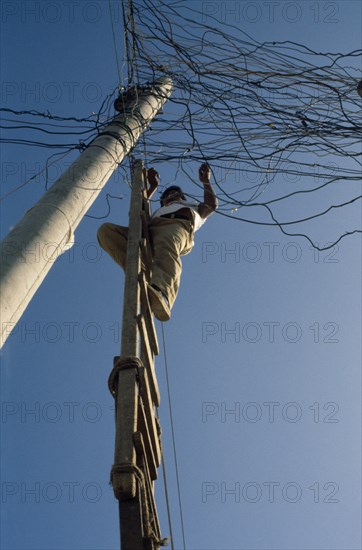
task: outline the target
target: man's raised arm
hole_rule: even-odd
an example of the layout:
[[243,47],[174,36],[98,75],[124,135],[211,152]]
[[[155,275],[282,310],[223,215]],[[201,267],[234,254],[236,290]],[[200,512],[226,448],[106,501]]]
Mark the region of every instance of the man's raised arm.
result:
[[200,167],[199,172],[199,180],[203,183],[204,187],[204,201],[198,205],[198,211],[202,219],[206,218],[217,209],[218,203],[217,198],[210,181],[211,171],[210,167],[207,163],[203,163]]
[[159,178],[160,178],[159,174],[154,168],[150,168],[149,170],[145,169],[145,182],[146,180],[148,184],[147,191],[147,198],[150,199],[153,195],[158,187],[159,183]]

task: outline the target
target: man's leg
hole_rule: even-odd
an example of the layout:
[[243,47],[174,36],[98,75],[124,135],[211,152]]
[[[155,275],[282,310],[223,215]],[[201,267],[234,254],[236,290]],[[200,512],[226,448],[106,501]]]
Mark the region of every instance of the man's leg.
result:
[[170,308],[172,308],[174,302],[179,288],[182,269],[182,265],[180,256],[192,248],[193,236],[192,223],[185,220],[173,220],[162,218],[154,218],[149,227],[153,244],[154,254],[151,281],[151,285],[158,288],[167,298]]
[[129,228],[110,223],[104,223],[98,230],[97,235],[98,241],[101,247],[125,270],[126,262],[127,245],[128,235],[128,229]]

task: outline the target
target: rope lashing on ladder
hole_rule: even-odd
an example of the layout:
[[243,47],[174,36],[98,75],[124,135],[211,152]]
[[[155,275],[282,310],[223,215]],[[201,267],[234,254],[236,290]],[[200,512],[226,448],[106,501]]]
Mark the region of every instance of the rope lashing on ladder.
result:
[[108,387],[111,394],[115,399],[118,391],[118,378],[120,370],[135,368],[138,372],[138,368],[143,366],[142,362],[138,357],[132,356],[118,356],[114,358],[114,366],[109,376],[108,383]]
[[142,509],[143,522],[146,538],[152,539],[158,546],[168,546],[168,539],[159,539],[154,531],[151,520],[152,514],[150,514],[147,489],[144,474],[139,467],[131,463],[124,463],[122,464],[117,464],[112,467],[110,478],[110,484],[113,485],[113,478],[114,474],[130,473],[134,474],[139,484],[142,495],[141,501]]

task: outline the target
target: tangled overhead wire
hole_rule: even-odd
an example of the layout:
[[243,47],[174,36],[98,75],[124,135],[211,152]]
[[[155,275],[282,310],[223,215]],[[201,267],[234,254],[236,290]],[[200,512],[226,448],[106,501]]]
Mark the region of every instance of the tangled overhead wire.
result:
[[[330,248],[345,236],[361,231],[348,226],[348,206],[352,209],[361,197],[356,188],[361,178],[361,102],[357,88],[360,75],[358,64],[362,50],[346,53],[321,53],[291,41],[258,42],[240,29],[199,11],[192,2],[165,2],[161,0],[129,0],[125,24],[127,36],[130,81],[144,82],[164,73],[174,81],[174,92],[164,113],[152,125],[152,132],[146,136],[148,163],[172,162],[193,182],[189,167],[190,161],[208,161],[212,165],[220,203],[219,212],[232,218],[263,225],[277,225],[285,234],[305,236],[319,250]],[[333,223],[339,232],[326,247],[319,247],[305,232],[291,233],[286,228],[329,216],[333,212]],[[286,217],[286,208],[298,216],[280,221],[281,216]],[[241,209],[245,215],[241,218],[234,214]],[[293,205],[293,197],[299,200],[298,206]],[[337,221],[336,212],[343,213]]]
[[[135,149],[134,154],[140,153],[147,142],[147,164],[169,163],[195,186],[195,196],[199,192],[191,170],[193,162],[210,162],[218,190],[219,214],[256,225],[277,226],[284,234],[305,237],[318,250],[330,248],[346,236],[362,232],[355,228],[358,219],[357,208],[361,196],[357,187],[361,179],[361,79],[359,66],[362,50],[345,53],[318,52],[307,46],[290,41],[259,42],[237,27],[217,20],[213,15],[202,13],[192,1],[122,0],[124,29],[114,29],[115,38],[124,41],[129,87],[151,81],[163,75],[171,77],[174,83],[174,91],[163,112],[152,124],[152,130]],[[26,138],[10,137],[6,142],[64,149],[85,147],[112,116],[112,95],[108,95],[97,113],[83,119],[55,117],[49,114],[6,110],[12,124],[6,131],[27,130]],[[329,244],[319,247],[319,232],[327,232]],[[30,137],[29,132],[33,135],[46,134],[47,142]]]

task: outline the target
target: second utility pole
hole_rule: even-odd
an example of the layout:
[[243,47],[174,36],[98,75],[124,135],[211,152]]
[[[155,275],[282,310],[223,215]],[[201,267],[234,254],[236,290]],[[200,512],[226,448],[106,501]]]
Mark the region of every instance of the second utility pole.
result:
[[162,107],[171,93],[172,85],[171,79],[164,77],[148,85],[131,88],[121,98],[116,109],[122,112],[100,130],[98,135],[70,167],[26,214],[1,244],[1,309],[0,313],[1,325],[0,348],[18,321],[58,256],[74,243],[74,231],[117,167],[136,144],[139,137]]

